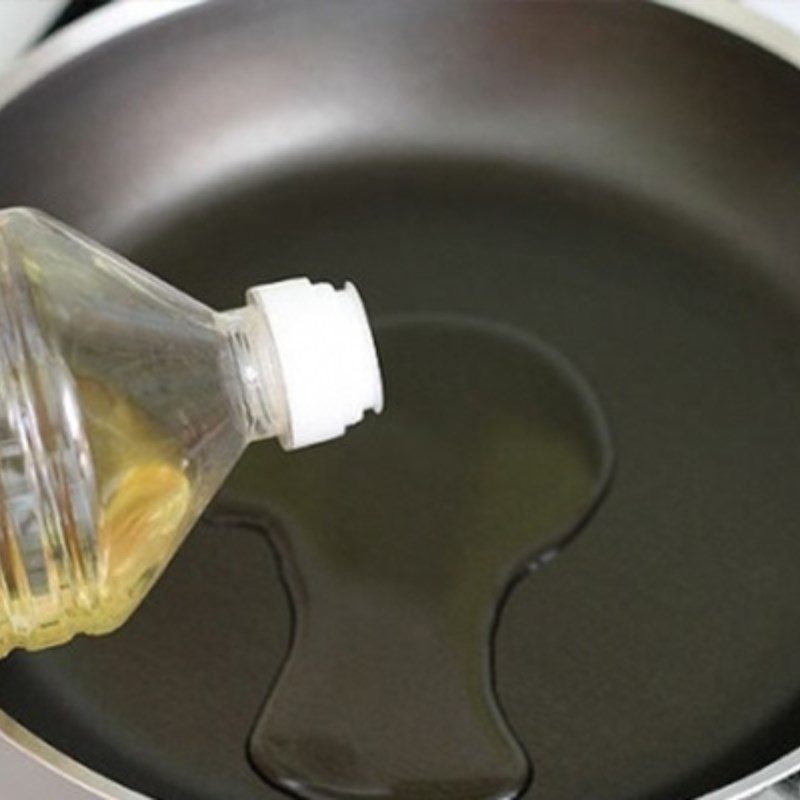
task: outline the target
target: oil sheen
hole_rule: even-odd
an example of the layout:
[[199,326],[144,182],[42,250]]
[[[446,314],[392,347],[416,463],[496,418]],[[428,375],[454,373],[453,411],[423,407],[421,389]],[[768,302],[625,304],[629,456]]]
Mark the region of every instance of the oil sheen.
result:
[[283,456],[270,449],[252,449],[227,486],[251,498],[260,487],[276,521],[266,523],[278,549],[295,611],[292,650],[250,737],[250,756],[258,771],[279,788],[302,798],[380,797],[401,800],[501,800],[521,793],[532,774],[527,757],[506,720],[495,695],[490,642],[499,611],[513,581],[551,558],[582,527],[605,491],[611,472],[612,452],[605,420],[592,390],[565,358],[532,337],[503,326],[458,317],[401,319],[378,332],[390,405],[382,418],[353,432],[336,446]]

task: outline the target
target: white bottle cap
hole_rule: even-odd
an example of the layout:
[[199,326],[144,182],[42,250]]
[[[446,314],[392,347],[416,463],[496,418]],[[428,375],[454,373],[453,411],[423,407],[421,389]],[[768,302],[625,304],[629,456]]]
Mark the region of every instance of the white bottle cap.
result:
[[349,282],[341,291],[326,283],[312,284],[306,277],[250,288],[247,293],[248,303],[259,310],[269,331],[273,349],[271,360],[277,373],[272,379],[283,393],[282,404],[287,419],[277,434],[284,449],[293,449],[336,438],[344,434],[347,427],[360,421],[367,409],[379,413],[383,406],[383,388],[376,348],[364,306],[356,288]]

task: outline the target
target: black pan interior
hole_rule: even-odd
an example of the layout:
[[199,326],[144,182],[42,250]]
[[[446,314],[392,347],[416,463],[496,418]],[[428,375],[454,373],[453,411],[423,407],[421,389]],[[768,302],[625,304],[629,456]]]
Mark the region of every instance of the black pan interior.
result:
[[[237,306],[247,285],[297,273],[359,283],[378,322],[380,339],[399,315],[451,314],[506,324],[545,340],[567,355],[596,387],[613,430],[618,466],[613,489],[581,538],[551,566],[520,582],[507,603],[496,638],[497,686],[504,710],[537,768],[530,796],[548,800],[671,800],[696,796],[755,770],[800,745],[800,584],[797,580],[800,455],[800,179],[800,77],[791,67],[740,39],[653,5],[627,3],[251,2],[204,4],[122,36],[59,68],[0,112],[0,205],[36,205],[85,230],[217,308]],[[258,483],[272,456],[253,448],[138,615],[120,634],[43,654],[14,656],[0,665],[0,706],[46,740],[105,774],[151,796],[182,800],[259,800],[277,796],[248,765],[244,743],[289,642],[291,614],[267,538],[230,522],[225,509],[242,502],[269,510],[269,486]],[[344,498],[358,515],[359,496]]]

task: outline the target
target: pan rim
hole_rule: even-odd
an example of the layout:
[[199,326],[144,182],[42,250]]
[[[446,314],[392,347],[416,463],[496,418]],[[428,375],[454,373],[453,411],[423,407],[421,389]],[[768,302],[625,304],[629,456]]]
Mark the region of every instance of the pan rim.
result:
[[[172,0],[162,3],[153,3],[146,0],[118,0],[114,4],[98,10],[56,34],[22,58],[0,79],[0,112],[18,97],[64,65],[95,48],[139,28],[194,7],[209,3],[215,0]],[[48,797],[62,797],[67,782],[74,786],[68,800],[154,800],[112,780],[85,766],[48,744],[0,709],[0,750],[10,758],[24,758],[24,771]],[[694,0],[646,0],[652,4],[708,23],[757,46],[800,70],[800,33],[788,29],[730,0],[706,0],[702,4]],[[781,790],[780,784],[793,776],[800,776],[800,747],[752,774],[704,795],[696,800],[743,800],[758,796],[765,800],[800,796],[797,789]]]

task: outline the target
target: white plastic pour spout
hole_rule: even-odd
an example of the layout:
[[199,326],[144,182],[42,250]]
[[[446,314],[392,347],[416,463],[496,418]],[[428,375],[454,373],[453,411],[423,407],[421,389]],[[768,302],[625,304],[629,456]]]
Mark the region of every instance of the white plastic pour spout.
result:
[[259,311],[261,336],[258,348],[269,363],[262,367],[272,373],[266,383],[271,393],[270,406],[282,408],[284,421],[276,432],[284,449],[293,449],[329,440],[343,435],[348,427],[359,422],[368,409],[380,414],[383,406],[383,390],[377,352],[364,306],[356,288],[350,283],[338,290],[328,283],[312,283],[305,277],[251,288],[247,293],[248,305]]

